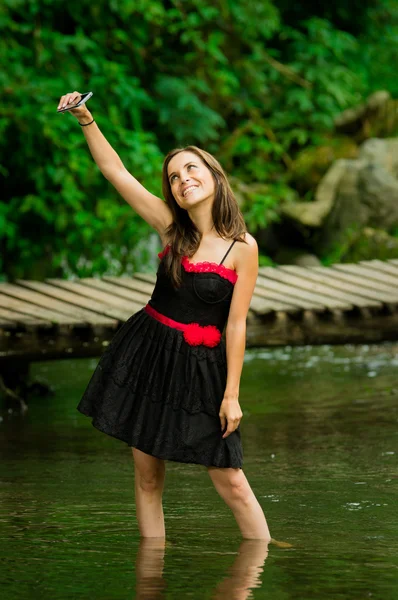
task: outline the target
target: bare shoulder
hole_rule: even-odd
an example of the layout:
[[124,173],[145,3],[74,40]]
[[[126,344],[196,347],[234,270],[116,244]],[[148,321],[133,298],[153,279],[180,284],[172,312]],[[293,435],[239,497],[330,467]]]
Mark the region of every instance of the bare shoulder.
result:
[[236,261],[237,265],[249,262],[258,261],[258,246],[256,241],[254,237],[250,234],[246,232],[244,239],[245,241],[237,244]]
[[258,247],[257,243],[255,239],[252,235],[247,232],[245,233],[244,239],[246,243],[242,243],[242,248],[244,247],[249,248],[251,252],[258,252]]

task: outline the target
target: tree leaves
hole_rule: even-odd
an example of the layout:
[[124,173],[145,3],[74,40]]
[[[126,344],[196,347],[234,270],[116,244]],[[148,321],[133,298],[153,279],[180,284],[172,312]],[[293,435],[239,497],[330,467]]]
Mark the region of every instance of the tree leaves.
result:
[[[398,93],[396,71],[398,17],[395,0],[366,0],[349,4],[341,0],[329,6],[318,3],[259,0],[114,0],[86,5],[45,0],[5,0],[0,9],[0,173],[4,182],[0,210],[1,271],[12,276],[39,276],[99,273],[111,269],[143,268],[152,261],[145,242],[151,231],[117,195],[92,162],[81,131],[72,116],[56,114],[57,99],[69,90],[94,91],[90,106],[99,125],[130,171],[153,193],[161,195],[160,173],[164,153],[173,147],[193,143],[213,152],[230,173],[245,183],[259,182],[266,185],[266,191],[256,192],[244,208],[252,231],[277,218],[280,203],[295,193],[290,186],[290,168],[299,150],[316,145],[321,136],[331,131],[335,115],[379,87]],[[51,247],[51,260],[44,258]],[[145,249],[134,251],[144,242]]]

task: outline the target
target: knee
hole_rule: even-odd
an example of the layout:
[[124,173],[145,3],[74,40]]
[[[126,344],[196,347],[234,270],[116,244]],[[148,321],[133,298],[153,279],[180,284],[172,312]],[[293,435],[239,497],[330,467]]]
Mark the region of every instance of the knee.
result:
[[252,501],[252,497],[253,495],[250,487],[246,479],[241,471],[237,473],[232,473],[227,479],[227,492],[229,496],[232,501],[247,505]]
[[139,486],[141,490],[147,492],[152,493],[163,490],[164,474],[161,468],[157,468],[159,469],[136,470],[136,478]]

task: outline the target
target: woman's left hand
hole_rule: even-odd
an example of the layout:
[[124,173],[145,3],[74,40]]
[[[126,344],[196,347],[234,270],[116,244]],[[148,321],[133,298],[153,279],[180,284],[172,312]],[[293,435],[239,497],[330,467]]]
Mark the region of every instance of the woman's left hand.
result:
[[223,439],[229,436],[232,432],[236,430],[241,420],[243,415],[238,399],[233,399],[231,400],[224,397],[220,407],[219,415],[221,423],[221,431],[225,431],[224,430],[227,424],[227,428],[225,432],[222,437]]

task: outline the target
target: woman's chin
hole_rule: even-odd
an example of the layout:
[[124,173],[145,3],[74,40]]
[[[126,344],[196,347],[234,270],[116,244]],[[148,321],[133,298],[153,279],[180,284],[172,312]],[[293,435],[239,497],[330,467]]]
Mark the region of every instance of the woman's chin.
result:
[[212,202],[214,198],[203,196],[195,195],[195,197],[189,198],[184,199],[184,202],[180,204],[181,208],[182,208],[188,211],[193,210],[194,210],[200,206],[204,204],[203,203],[207,201]]

